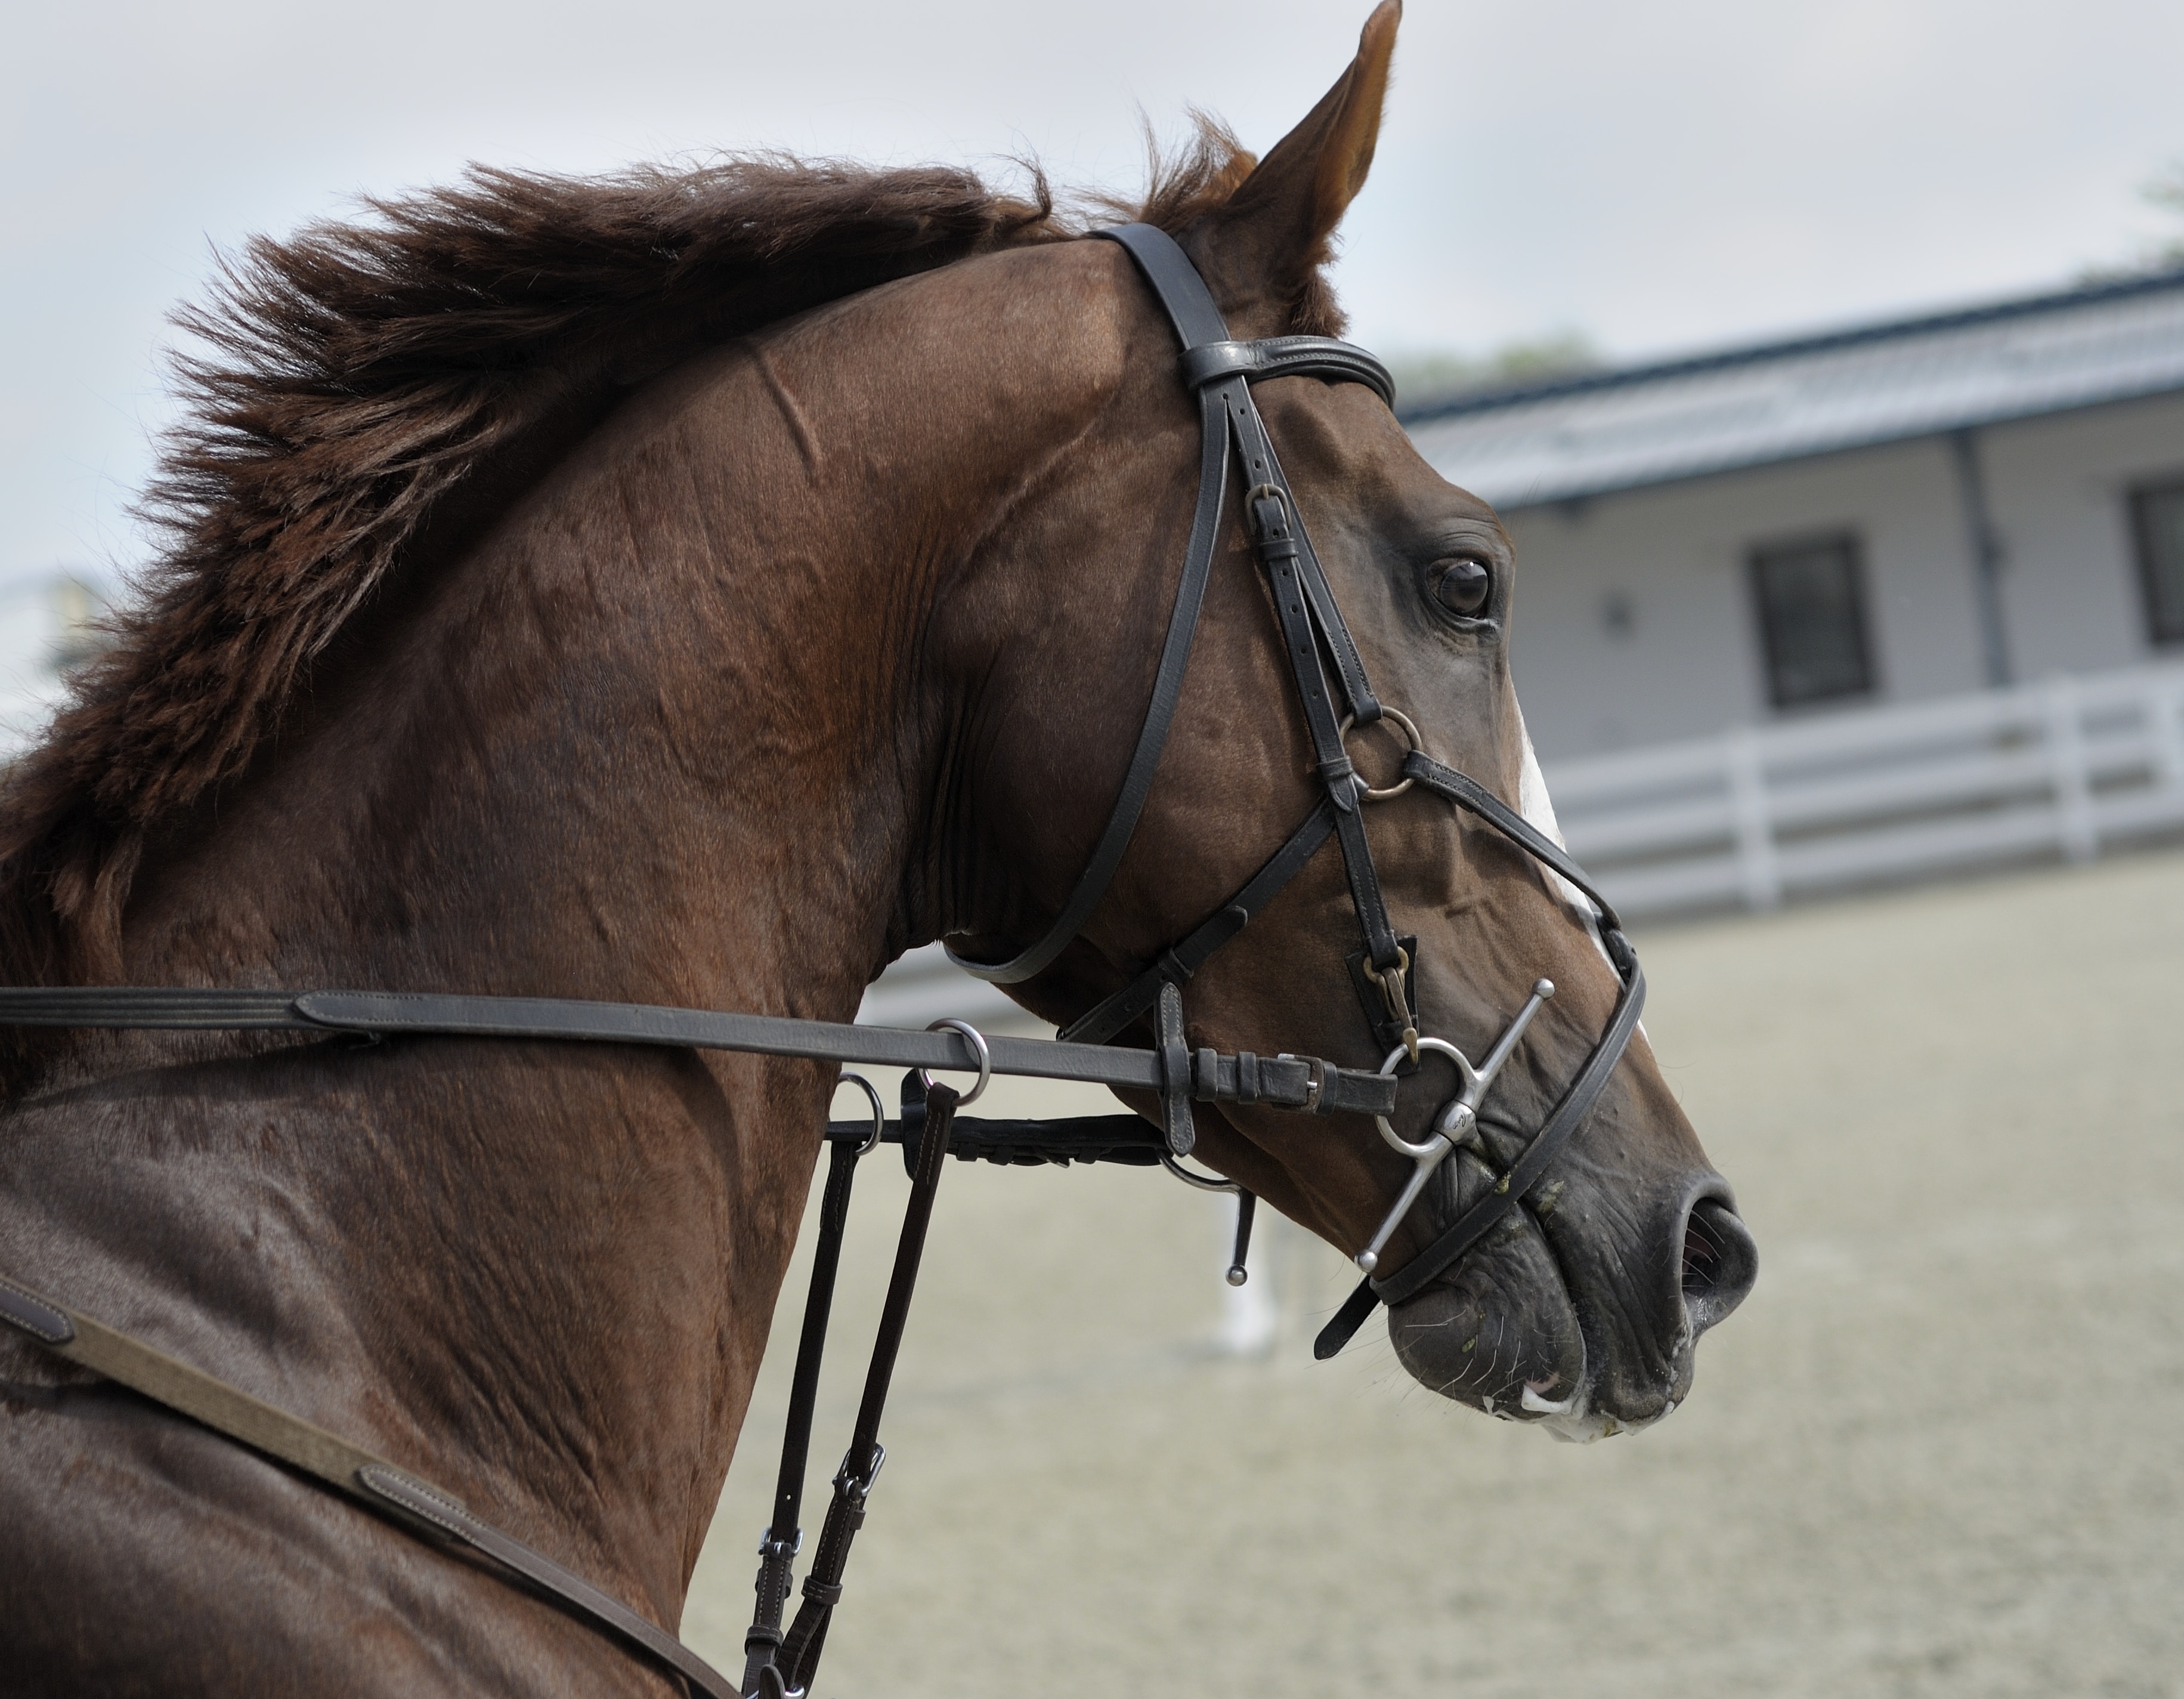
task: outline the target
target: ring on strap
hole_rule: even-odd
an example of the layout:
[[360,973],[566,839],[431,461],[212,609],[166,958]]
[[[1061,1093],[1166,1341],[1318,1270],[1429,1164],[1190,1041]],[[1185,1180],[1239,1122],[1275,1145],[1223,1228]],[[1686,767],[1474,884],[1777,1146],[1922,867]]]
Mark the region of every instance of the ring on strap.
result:
[[[1437,1130],[1425,1141],[1413,1144],[1397,1133],[1386,1115],[1375,1115],[1375,1123],[1384,1142],[1393,1149],[1415,1161],[1432,1156],[1441,1144],[1451,1143],[1446,1134]],[[1418,1040],[1418,1049],[1440,1054],[1454,1063],[1463,1087],[1475,1083],[1479,1076],[1468,1060],[1455,1045],[1437,1037],[1423,1037]],[[1379,1071],[1390,1075],[1405,1059],[1413,1059],[1407,1046],[1399,1044],[1390,1050]]]
[[1194,1188],[1212,1193],[1236,1193],[1243,1189],[1239,1182],[1211,1176],[1196,1174],[1187,1169],[1172,1154],[1163,1151],[1159,1155],[1159,1164],[1174,1176]]
[[871,1134],[854,1153],[859,1159],[870,1154],[880,1143],[885,1129],[886,1117],[885,1107],[878,1091],[863,1076],[852,1072],[844,1072],[837,1081],[836,1090],[845,1085],[854,1085],[863,1092],[870,1104],[872,1115],[872,1126]]
[[[931,1023],[926,1030],[929,1031],[951,1030],[964,1037],[972,1048],[977,1059],[978,1081],[974,1087],[958,1100],[958,1107],[975,1102],[983,1093],[990,1081],[993,1070],[990,1052],[986,1038],[978,1029],[961,1019],[947,1018]],[[934,1084],[928,1070],[920,1069],[917,1076],[928,1092]],[[877,1111],[878,1100],[875,1093],[875,1107]]]
[[[1383,788],[1373,788],[1360,778],[1359,796],[1365,802],[1384,802],[1401,796],[1411,789],[1416,781],[1415,775],[1407,774],[1396,785]],[[1422,750],[1422,741],[1417,726],[1401,712],[1384,702],[1380,705],[1384,723],[1392,721],[1401,729],[1409,741],[1405,753],[1406,761],[1410,753]],[[1338,735],[1346,741],[1347,734],[1357,723],[1355,715],[1346,715],[1338,724]]]

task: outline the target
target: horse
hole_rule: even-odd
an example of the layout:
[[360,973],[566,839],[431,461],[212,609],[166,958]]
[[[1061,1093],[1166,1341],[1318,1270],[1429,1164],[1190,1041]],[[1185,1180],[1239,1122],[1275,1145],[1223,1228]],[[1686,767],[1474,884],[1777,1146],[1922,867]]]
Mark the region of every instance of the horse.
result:
[[[345,986],[638,1001],[844,1021],[886,962],[937,937],[973,960],[1006,958],[1053,924],[1103,824],[1141,720],[1198,481],[1199,428],[1168,325],[1125,254],[1035,182],[1014,196],[957,170],[868,170],[769,158],[580,181],[495,171],[247,251],[183,372],[194,404],[149,500],[164,528],[159,562],[47,735],[8,774],[0,836],[0,961],[15,986]],[[0,1041],[0,1270],[433,1480],[656,1624],[672,1628],[735,1445],[805,1200],[834,1068],[783,1056],[439,1037],[365,1044],[289,1032],[8,1031]],[[552,1606],[0,1329],[0,1692],[657,1693],[668,1678]],[[1751,1244],[1641,1035],[1525,1206],[1390,1315],[1404,1367],[1450,1400],[1578,1437],[1649,1424],[1690,1394],[1695,1341],[1751,1284]],[[1490,509],[1431,472],[1370,388],[1292,375],[1256,391],[1365,662],[1428,747],[1552,832],[1511,678],[1513,550]],[[1322,793],[1262,573],[1236,525],[1220,539],[1168,745],[1108,892],[1068,946],[1011,994],[1058,1024],[1106,998],[1235,888]],[[1617,1003],[1618,976],[1573,892],[1478,821],[1415,793],[1372,809],[1370,842],[1407,935],[1418,1028],[1480,1052],[1540,975],[1557,986],[1453,1157],[1381,1253],[1398,1270],[1513,1161]],[[1173,237],[1240,338],[1340,331],[1324,263],[1373,158],[1397,22],[1388,0],[1326,98],[1262,159],[1210,124],[1124,213]],[[1322,853],[1189,984],[1189,1042],[1381,1065],[1345,961],[1357,935],[1342,866]],[[1368,1241],[1408,1171],[1368,1121],[1229,1103],[1200,1115],[1199,1157],[1347,1253]],[[1400,745],[1383,724],[1350,734],[1367,782],[1389,790]],[[1415,1140],[1440,1099],[1419,1091],[1393,1117]]]

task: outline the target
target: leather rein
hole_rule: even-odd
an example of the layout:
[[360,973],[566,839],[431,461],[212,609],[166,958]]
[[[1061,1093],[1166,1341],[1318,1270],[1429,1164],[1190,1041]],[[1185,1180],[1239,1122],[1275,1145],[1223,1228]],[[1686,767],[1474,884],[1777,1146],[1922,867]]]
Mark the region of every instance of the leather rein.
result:
[[[1294,336],[1238,343],[1184,250],[1157,227],[1133,223],[1094,232],[1123,247],[1159,299],[1182,344],[1181,373],[1201,407],[1201,473],[1184,565],[1145,720],[1111,815],[1060,914],[1037,942],[1001,964],[951,958],[976,977],[1007,986],[1047,969],[1092,917],[1134,836],[1172,725],[1220,531],[1232,455],[1242,479],[1247,530],[1268,582],[1323,792],[1301,826],[1223,905],[1051,1042],[987,1036],[957,1020],[922,1032],[655,1005],[405,992],[0,986],[0,1026],[149,1030],[278,1030],[384,1040],[405,1035],[549,1040],[723,1049],[905,1069],[900,1113],[891,1121],[867,1081],[871,1122],[828,1122],[829,1164],[773,1512],[763,1537],[744,1681],[734,1685],[671,1635],[544,1555],[489,1524],[445,1489],[0,1273],[0,1319],[44,1347],[315,1479],[423,1540],[462,1548],[715,1699],[791,1699],[809,1692],[866,1500],[885,1456],[878,1432],[944,1161],[1159,1163],[1192,1183],[1238,1193],[1240,1214],[1230,1281],[1241,1283],[1254,1199],[1240,1187],[1181,1167],[1195,1143],[1194,1101],[1369,1115],[1414,1172],[1373,1241],[1355,1257],[1367,1276],[1314,1342],[1316,1358],[1335,1355],[1379,1304],[1406,1302],[1519,1205],[1597,1098],[1637,1026],[1645,980],[1613,909],[1563,849],[1478,782],[1424,754],[1415,726],[1374,696],[1251,392],[1253,382],[1291,375],[1366,383],[1392,405],[1393,381],[1372,355],[1334,338]],[[1544,980],[1482,1063],[1417,1030],[1413,938],[1394,931],[1363,824],[1363,809],[1417,786],[1472,813],[1592,903],[1595,933],[1622,984],[1606,1029],[1546,1121],[1496,1185],[1396,1273],[1376,1278],[1378,1255],[1443,1160],[1467,1144],[1485,1156],[1476,1112],[1552,984]],[[1348,1070],[1312,1058],[1188,1048],[1181,987],[1304,868],[1330,836],[1338,843],[1363,942],[1350,972],[1384,1061],[1378,1070]],[[860,1409],[794,1624],[784,1630],[816,1386],[852,1181],[858,1160],[883,1141],[900,1143],[914,1183]],[[959,1119],[994,1074],[1080,1081],[1157,1094],[1160,1123],[1126,1115],[1037,1121]],[[1423,1049],[1450,1059],[1465,1082],[1422,1142],[1403,1140],[1390,1125],[1399,1077],[1415,1072]],[[1346,753],[1346,730],[1387,718],[1411,741],[1397,784],[1373,791]],[[1152,1048],[1116,1048],[1109,1041],[1150,1016]],[[930,1081],[933,1068],[978,1073],[968,1094]]]

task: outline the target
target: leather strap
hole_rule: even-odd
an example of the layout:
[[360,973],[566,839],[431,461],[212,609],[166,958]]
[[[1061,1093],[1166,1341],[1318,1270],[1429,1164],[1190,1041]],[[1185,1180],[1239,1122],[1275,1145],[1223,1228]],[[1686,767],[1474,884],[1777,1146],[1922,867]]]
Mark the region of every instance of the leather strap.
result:
[[[951,1030],[928,1032],[662,1006],[554,999],[372,992],[237,992],[172,987],[0,987],[0,1025],[171,1030],[285,1030],[348,1032],[374,1038],[411,1035],[632,1043],[751,1052],[844,1063],[976,1072],[980,1059],[970,1039]],[[1157,1058],[1146,1051],[995,1036],[986,1040],[992,1072],[1160,1092],[1167,1082]],[[1321,1112],[1391,1113],[1396,1082],[1378,1075],[1335,1069],[1306,1058],[1260,1062],[1259,1098],[1277,1106]],[[1218,1100],[1233,1101],[1237,1087],[1234,1057],[1222,1058]]]
[[1331,338],[1290,336],[1246,342],[1223,340],[1186,347],[1180,362],[1185,384],[1195,389],[1228,375],[1240,375],[1254,382],[1280,377],[1310,376],[1336,381],[1358,382],[1373,388],[1392,410],[1396,400],[1392,376],[1377,359],[1361,348]]
[[735,1699],[737,1690],[723,1676],[666,1631],[563,1566],[480,1518],[454,1495],[360,1447],[5,1277],[0,1277],[0,1317],[58,1355],[80,1364],[253,1450],[295,1468],[421,1538],[429,1530],[491,1559],[498,1574],[520,1576],[592,1626],[632,1646],[716,1699]]
[[915,1285],[938,1186],[944,1172],[957,1093],[945,1085],[934,1085],[926,1093],[925,1114],[911,1190],[852,1439],[833,1483],[834,1490],[804,1591],[806,1598],[784,1640],[777,1663],[788,1692],[810,1692],[835,1607],[841,1597],[843,1574],[855,1536],[863,1525],[870,1491],[885,1456],[878,1435]]
[[1546,836],[1477,780],[1413,749],[1406,756],[1401,774],[1484,819],[1526,852],[1580,890],[1597,908],[1603,931],[1622,936],[1619,917],[1609,901],[1563,847]]
[[1384,1278],[1363,1279],[1315,1339],[1314,1356],[1323,1361],[1339,1353],[1379,1305],[1406,1302],[1453,1264],[1524,1199],[1598,1098],[1638,1026],[1646,995],[1644,972],[1611,904],[1566,852],[1476,780],[1414,750],[1405,758],[1403,774],[1478,816],[1580,891],[1597,908],[1602,942],[1624,984],[1618,1000],[1602,1037],[1544,1125],[1498,1185],[1401,1268]]
[[1082,930],[1106,891],[1135,830],[1166,744],[1180,695],[1220,529],[1228,446],[1225,420],[1212,398],[1201,399],[1201,458],[1199,486],[1183,569],[1145,719],[1120,791],[1091,857],[1056,920],[1036,943],[1002,964],[980,964],[944,944],[952,962],[972,975],[994,984],[1016,984],[1044,970]]
[[[861,1140],[831,1140],[830,1156],[814,1260],[792,1380],[772,1514],[760,1543],[754,1620],[745,1639],[746,1666],[741,1691],[747,1695],[758,1692],[762,1668],[774,1664],[783,1641],[782,1618],[793,1576],[793,1562],[801,1546],[800,1506],[822,1357],[855,1169],[863,1148]],[[869,1138],[869,1121],[860,1129]]]
[[[1385,368],[1366,350],[1328,338],[1285,337],[1245,344],[1231,339],[1217,305],[1187,255],[1167,233],[1147,224],[1128,224],[1091,232],[1123,246],[1152,288],[1181,344],[1184,380],[1200,397],[1201,452],[1199,490],[1183,571],[1148,709],[1124,780],[1091,856],[1057,917],[1038,942],[1004,963],[984,964],[949,951],[958,967],[991,983],[1016,984],[1044,970],[1081,931],[1103,897],[1136,829],[1172,725],[1219,531],[1232,440],[1250,489],[1271,481],[1289,494],[1248,388],[1251,380],[1304,374],[1368,383],[1392,406],[1395,387]],[[1368,724],[1381,715],[1352,641],[1299,524],[1302,565],[1296,568],[1316,639],[1325,641],[1354,718]],[[1396,959],[1362,828],[1343,834],[1353,890],[1364,892],[1368,947],[1377,967],[1387,968]],[[1347,795],[1346,764],[1331,710],[1312,730],[1322,771]]]
[[[1158,1166],[1160,1154],[1167,1147],[1163,1131],[1135,1114],[1036,1120],[989,1119],[957,1115],[951,1121],[948,1153],[960,1161],[983,1161],[998,1165],[1085,1165],[1100,1162],[1145,1167]],[[826,1137],[833,1143],[860,1144],[872,1137],[872,1121],[864,1120],[827,1123]],[[883,1124],[882,1143],[916,1144],[920,1123],[894,1120]],[[1255,1081],[1261,1058],[1239,1056],[1240,1103],[1251,1100],[1243,1094]]]
[[1173,1156],[1186,1155],[1195,1146],[1195,1132],[1190,1102],[1195,1083],[1192,1059],[1187,1048],[1180,990],[1173,981],[1163,981],[1158,991],[1156,1027],[1156,1049],[1163,1074],[1162,1122],[1167,1151]]
[[1164,981],[1182,986],[1217,951],[1231,940],[1300,873],[1334,830],[1332,807],[1323,801],[1283,846],[1212,916],[1163,953],[1126,986],[1057,1034],[1061,1041],[1102,1044],[1151,1008]]

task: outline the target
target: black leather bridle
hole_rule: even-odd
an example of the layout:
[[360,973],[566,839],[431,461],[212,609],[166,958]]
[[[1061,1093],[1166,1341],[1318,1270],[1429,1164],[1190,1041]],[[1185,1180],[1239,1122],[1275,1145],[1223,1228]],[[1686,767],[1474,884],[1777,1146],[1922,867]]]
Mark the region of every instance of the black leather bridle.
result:
[[[1523,1201],[1597,1098],[1639,1022],[1646,982],[1613,909],[1563,850],[1477,781],[1425,755],[1408,720],[1375,697],[1252,397],[1252,383],[1290,375],[1366,383],[1392,405],[1393,383],[1377,359],[1346,342],[1303,335],[1238,343],[1184,250],[1156,227],[1134,223],[1095,232],[1123,246],[1160,300],[1182,344],[1181,373],[1201,410],[1201,478],[1183,570],[1145,719],[1113,810],[1061,912],[1035,944],[998,964],[954,958],[972,975],[1003,985],[1023,982],[1051,965],[1096,909],[1133,836],[1167,740],[1219,535],[1233,455],[1250,535],[1270,589],[1324,795],[1291,836],[1228,901],[1052,1042],[987,1037],[960,1021],[917,1033],[753,1014],[621,1003],[423,993],[106,987],[0,987],[0,1026],[182,1030],[273,1030],[369,1037],[432,1035],[715,1048],[906,1067],[901,1115],[890,1121],[872,1087],[872,1124],[829,1124],[830,1163],[772,1519],[761,1541],[757,1608],[739,1689],[651,1622],[477,1515],[437,1486],[0,1272],[0,1322],[434,1541],[457,1544],[718,1699],[808,1692],[840,1590],[841,1573],[884,1454],[877,1435],[935,1191],[947,1154],[1002,1161],[1160,1160],[1174,1170],[1195,1143],[1192,1101],[1374,1115],[1384,1139],[1414,1162],[1412,1176],[1359,1262],[1368,1275],[1317,1339],[1315,1356],[1334,1356],[1379,1303],[1401,1304],[1424,1289]],[[1482,1098],[1552,986],[1545,981],[1476,1067],[1453,1044],[1418,1033],[1413,974],[1417,940],[1394,931],[1364,826],[1362,808],[1417,785],[1475,815],[1592,902],[1595,932],[1622,986],[1607,1026],[1540,1128],[1491,1188],[1394,1275],[1376,1279],[1378,1254],[1445,1159],[1474,1138]],[[1189,1049],[1181,986],[1301,870],[1331,836],[1339,843],[1363,943],[1348,966],[1384,1062],[1370,1073],[1294,1056]],[[900,1143],[915,1184],[861,1405],[794,1624],[783,1629],[818,1371],[854,1168],[882,1140]],[[930,1068],[978,1070],[973,1099],[994,1072],[1157,1092],[1162,1108],[1157,1131],[1133,1116],[982,1123],[955,1116],[957,1093],[924,1079]],[[1390,1125],[1398,1073],[1415,1069],[1422,1049],[1448,1057],[1464,1081],[1424,1141],[1404,1141]],[[1372,791],[1346,753],[1345,729],[1388,718],[1406,729],[1411,742],[1397,785]],[[1107,1042],[1150,1014],[1151,1052]],[[1237,1278],[1250,1221],[1250,1194],[1240,1192]]]
[[[1596,1101],[1637,1026],[1644,1001],[1645,979],[1614,910],[1563,849],[1474,780],[1426,756],[1409,721],[1384,706],[1373,690],[1251,391],[1253,382],[1295,375],[1366,383],[1393,405],[1393,379],[1369,352],[1334,338],[1301,336],[1234,342],[1202,278],[1177,242],[1158,227],[1136,222],[1095,232],[1123,246],[1158,299],[1182,345],[1181,377],[1198,399],[1201,424],[1201,480],[1184,565],[1149,707],[1122,789],[1091,857],[1057,919],[1034,945],[999,964],[950,957],[968,973],[1002,985],[1024,981],[1051,964],[1093,914],[1131,840],[1171,727],[1220,529],[1233,453],[1251,538],[1267,578],[1324,796],[1287,841],[1228,902],[1115,993],[1061,1031],[1063,1041],[1102,1043],[1151,1010],[1162,1052],[1184,1047],[1180,986],[1301,871],[1331,834],[1339,844],[1364,947],[1349,964],[1376,1042],[1389,1054],[1382,1072],[1419,1060],[1413,973],[1417,939],[1395,933],[1362,819],[1367,802],[1393,798],[1415,782],[1474,813],[1589,898],[1597,910],[1597,938],[1623,985],[1614,1011],[1583,1067],[1515,1164],[1489,1193],[1396,1274],[1375,1280],[1379,1253],[1436,1165],[1470,1137],[1480,1099],[1540,1003],[1554,989],[1546,981],[1478,1068],[1446,1042],[1424,1041],[1457,1065],[1467,1088],[1437,1119],[1434,1137],[1417,1144],[1400,1138],[1380,1116],[1382,1136],[1416,1164],[1410,1185],[1359,1261],[1368,1276],[1314,1342],[1316,1357],[1334,1356],[1379,1302],[1402,1303],[1447,1269],[1520,1202]],[[1411,741],[1399,784],[1376,793],[1358,773],[1342,741],[1348,724],[1368,724],[1393,717]],[[1176,1156],[1192,1143],[1187,1118],[1165,1129]]]

